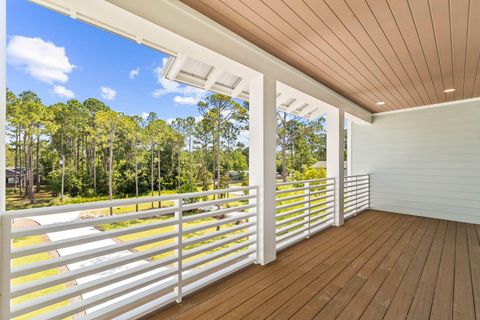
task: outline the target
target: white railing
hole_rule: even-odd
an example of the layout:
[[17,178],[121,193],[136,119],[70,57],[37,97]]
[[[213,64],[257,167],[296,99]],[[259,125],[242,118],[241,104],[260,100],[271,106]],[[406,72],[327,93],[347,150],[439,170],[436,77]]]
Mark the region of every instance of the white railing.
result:
[[320,179],[277,183],[276,200],[276,234],[277,250],[283,249],[311,235],[332,225],[334,221],[335,201],[335,182],[334,178]]
[[369,208],[370,206],[370,175],[366,174],[367,175],[360,175],[346,176],[344,179],[344,218],[347,219]]
[[[104,202],[11,211],[1,214],[1,244],[2,248],[0,285],[1,301],[0,310],[1,320],[12,319],[22,316],[27,319],[61,319],[75,315],[90,319],[129,319],[141,316],[173,301],[181,301],[182,297],[226,275],[255,262],[257,258],[257,187],[240,187],[231,189]],[[35,244],[19,247],[18,243],[30,239],[42,239]],[[115,214],[108,215],[110,206]],[[140,211],[136,212],[135,206],[140,204]],[[33,225],[32,220],[40,223]]]

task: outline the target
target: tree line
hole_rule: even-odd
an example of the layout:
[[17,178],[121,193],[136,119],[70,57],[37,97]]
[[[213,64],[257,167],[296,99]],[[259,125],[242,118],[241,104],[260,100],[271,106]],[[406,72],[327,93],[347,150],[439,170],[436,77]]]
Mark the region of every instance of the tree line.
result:
[[[7,132],[8,136],[7,157],[8,166],[15,167],[14,191],[26,197],[33,203],[42,184],[46,184],[53,194],[63,200],[64,196],[81,196],[85,197],[108,196],[110,200],[115,197],[150,195],[161,195],[162,190],[175,190],[179,192],[228,188],[232,180],[242,180],[247,184],[248,158],[248,149],[239,138],[248,128],[248,102],[241,103],[225,95],[211,94],[197,104],[201,116],[199,121],[192,117],[178,118],[168,123],[152,111],[147,117],[125,114],[113,110],[100,100],[89,98],[82,102],[75,99],[50,105],[44,105],[38,95],[31,91],[26,91],[16,94],[7,89]],[[277,170],[285,181],[290,176],[300,175],[315,162],[325,159],[325,135],[323,118],[309,122],[279,111],[277,133]]]

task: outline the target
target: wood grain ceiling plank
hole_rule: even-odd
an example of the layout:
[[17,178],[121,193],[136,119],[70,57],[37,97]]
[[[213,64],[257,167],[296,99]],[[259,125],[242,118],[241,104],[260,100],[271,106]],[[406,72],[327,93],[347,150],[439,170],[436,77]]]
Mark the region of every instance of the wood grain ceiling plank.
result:
[[[308,0],[307,2],[314,10],[318,10],[317,14],[328,23],[334,23],[334,29],[339,31],[339,36],[345,36],[349,34],[368,54],[376,63],[381,70],[386,73],[393,72],[388,62],[381,53],[350,9],[345,2],[333,0],[323,1],[316,1]],[[403,85],[395,77],[390,79],[395,82],[390,84],[392,88],[398,90],[399,87]],[[405,105],[399,105],[394,107],[403,108],[408,107],[408,103]],[[322,6],[323,2],[326,6]]]
[[467,46],[466,61],[466,65],[464,93],[465,98],[470,98],[474,97],[474,91],[475,79],[478,74],[478,65],[480,61],[480,37],[478,33],[480,29],[480,21],[479,17],[480,13],[480,1],[476,0],[471,0],[470,4],[468,32]]
[[[309,35],[309,40],[318,43],[318,45],[328,51],[326,53],[335,60],[341,60],[349,69],[353,69],[372,85],[371,89],[379,99],[384,101],[389,105],[393,105],[394,101],[398,103],[396,90],[389,91],[389,87],[384,85],[390,81],[379,69],[372,71],[367,65],[329,29],[328,25],[324,24],[310,9],[302,0],[290,0],[286,1],[270,0],[263,1],[272,8],[274,7],[278,14],[290,21],[292,25],[300,27],[299,32],[305,35]],[[370,65],[376,66],[372,60]],[[408,102],[413,104],[413,100]],[[386,96],[385,92],[389,93]]]
[[435,35],[433,27],[433,22],[431,18],[430,9],[428,0],[416,0],[412,1],[408,1],[408,3],[415,27],[430,71],[432,78],[435,79],[436,87],[440,102],[448,101],[446,95],[443,90],[447,89],[443,80],[443,78],[437,46],[435,39]]
[[[431,17],[433,22],[433,27],[435,34],[435,39],[437,44],[438,54],[442,71],[443,79],[446,88],[454,88],[453,73],[453,65],[451,41],[450,18],[449,0],[429,0]],[[454,100],[455,96],[454,94],[447,94],[447,100],[450,101]]]
[[427,60],[418,36],[410,9],[406,1],[387,0],[388,4],[400,31],[408,47],[409,51],[417,66],[423,81],[427,85],[429,97],[433,103],[441,102],[440,96],[443,92],[444,88],[442,83],[438,79],[434,79],[428,65]]
[[384,0],[367,0],[367,3],[377,22],[381,25],[382,29],[387,36],[388,40],[393,48],[408,76],[414,84],[416,90],[420,95],[423,103],[418,105],[426,105],[432,103],[429,97],[427,88],[423,81],[410,53],[401,33],[387,4]]
[[[332,59],[327,53],[314,44],[305,36],[300,32],[294,28],[279,14],[271,8],[260,1],[255,1],[221,0],[225,3],[257,24],[262,29],[272,33],[282,42],[288,41],[285,45],[290,49],[296,51],[304,56],[308,60],[322,63],[327,66],[334,73],[340,76],[352,86],[354,95],[365,95],[376,101],[379,99],[372,88],[366,84],[365,78],[359,73],[345,67],[349,61],[341,61]],[[279,49],[283,50],[285,49],[282,45]]]
[[[357,97],[352,97],[348,94],[350,87],[346,87],[347,80],[339,78],[337,74],[333,77],[323,70],[329,70],[327,66],[320,62],[316,64],[300,55],[296,52],[287,47],[270,33],[267,32],[259,27],[249,19],[244,17],[233,9],[222,2],[217,0],[209,0],[197,1],[193,0],[192,6],[198,10],[236,33],[286,62],[341,94],[348,97],[356,103],[362,106],[370,106],[375,103],[376,99]],[[280,51],[275,48],[283,48],[284,50]],[[188,0],[184,0],[185,3],[190,4]]]
[[347,0],[346,3],[362,25],[385,59],[389,64],[392,70],[388,73],[393,77],[397,77],[401,84],[401,85],[396,88],[404,95],[408,95],[410,98],[410,106],[425,104],[416,87],[406,71],[387,36],[378,21],[376,17],[371,10],[367,2],[355,0]]
[[[466,64],[467,41],[469,18],[470,0],[456,0],[450,2],[451,18],[451,36],[453,56],[454,81],[454,85],[456,89],[455,94],[455,99],[461,99],[465,98],[464,91],[465,70]],[[478,19],[477,15],[476,19]]]
[[[291,3],[291,6],[296,8],[308,25],[317,32],[319,37],[321,36],[325,41],[333,46],[350,61],[355,63],[358,70],[378,81],[382,83],[383,90],[387,90],[388,83],[390,83],[382,71],[363,48],[356,42],[354,38],[339,37],[335,33],[333,28],[332,28],[319,17],[314,10],[301,0],[289,0],[288,3]],[[390,99],[386,98],[382,91],[380,100],[385,101],[386,105],[382,107],[382,110],[388,110],[393,108],[394,104]],[[373,107],[377,108],[375,104]]]

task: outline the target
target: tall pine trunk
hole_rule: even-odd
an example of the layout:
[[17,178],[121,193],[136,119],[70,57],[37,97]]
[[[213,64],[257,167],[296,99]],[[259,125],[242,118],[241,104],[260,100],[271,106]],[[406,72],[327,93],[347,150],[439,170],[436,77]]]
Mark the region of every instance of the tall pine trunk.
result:
[[39,193],[40,191],[40,168],[39,164],[40,148],[40,136],[39,134],[37,138],[36,151],[36,192]]
[[[109,169],[109,175],[108,179],[109,187],[109,200],[112,201],[113,197],[113,141],[111,141],[109,145],[109,165],[108,163]],[[114,208],[110,207],[110,215],[113,215],[113,209]]]
[[[151,149],[151,196],[154,197],[154,147],[152,144]],[[154,208],[154,204],[152,201],[151,206],[152,210]]]
[[[134,155],[135,159],[135,195],[137,199],[139,195],[138,178],[138,158],[137,154]],[[139,206],[137,202],[136,204],[136,209],[137,213],[139,209]]]
[[[158,196],[161,196],[161,152],[160,147],[158,147],[157,151],[158,161],[157,160],[158,167],[157,169],[158,173]],[[158,202],[158,207],[161,208],[161,201]]]

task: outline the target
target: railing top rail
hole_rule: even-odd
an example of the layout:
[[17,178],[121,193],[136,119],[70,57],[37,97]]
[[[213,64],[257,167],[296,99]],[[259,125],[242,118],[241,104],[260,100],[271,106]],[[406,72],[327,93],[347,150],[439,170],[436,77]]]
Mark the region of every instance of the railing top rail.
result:
[[292,181],[282,182],[276,183],[276,185],[277,187],[282,186],[295,184],[304,183],[308,183],[317,182],[334,180],[333,176],[329,178],[325,178],[317,179],[306,180]]
[[[257,186],[243,186],[234,188],[213,190],[198,192],[173,194],[161,196],[138,198],[110,200],[95,202],[45,207],[6,211],[7,212],[0,212],[0,217],[7,218],[18,218],[36,216],[55,214],[69,212],[89,210],[100,209],[112,207],[131,205],[145,203],[164,201],[179,200],[194,198],[217,194],[221,194],[241,191],[257,189]],[[233,197],[231,201],[235,201]]]
[[351,178],[359,177],[363,177],[370,176],[370,174],[359,174],[357,175],[353,175],[345,176],[344,179]]

